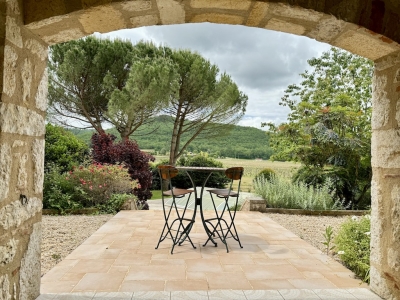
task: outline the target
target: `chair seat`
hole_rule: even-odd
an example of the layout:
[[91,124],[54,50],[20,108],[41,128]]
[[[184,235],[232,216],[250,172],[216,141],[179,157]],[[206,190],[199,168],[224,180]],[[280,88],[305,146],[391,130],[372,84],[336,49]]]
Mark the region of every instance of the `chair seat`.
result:
[[[173,188],[173,195],[176,196],[181,196],[192,193],[194,191],[190,190],[177,188]],[[170,190],[163,192],[163,195],[166,196],[172,196],[172,191]]]
[[218,195],[216,196],[227,197],[229,193],[229,196],[234,197],[238,196],[238,193],[228,189],[215,189],[211,190],[208,190],[209,192]]

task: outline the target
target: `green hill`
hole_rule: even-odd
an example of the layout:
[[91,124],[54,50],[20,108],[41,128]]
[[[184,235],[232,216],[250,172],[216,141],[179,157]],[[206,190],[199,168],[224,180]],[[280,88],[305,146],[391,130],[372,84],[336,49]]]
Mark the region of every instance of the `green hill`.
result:
[[[268,159],[273,152],[268,145],[268,138],[264,131],[253,127],[233,126],[233,129],[228,133],[222,136],[212,138],[205,136],[196,138],[189,146],[187,151],[197,153],[201,151],[207,152],[211,155],[217,156],[238,158],[247,159],[252,159],[257,158]],[[151,124],[144,125],[136,132],[130,138],[136,140],[141,149],[148,149],[157,154],[164,154],[169,151],[172,131],[172,122],[170,117],[166,116],[161,116],[156,118]],[[90,144],[90,138],[94,131],[92,130],[79,130],[73,129],[72,132],[79,138]],[[119,137],[118,133],[114,128],[106,131]],[[184,136],[182,140],[188,140]]]

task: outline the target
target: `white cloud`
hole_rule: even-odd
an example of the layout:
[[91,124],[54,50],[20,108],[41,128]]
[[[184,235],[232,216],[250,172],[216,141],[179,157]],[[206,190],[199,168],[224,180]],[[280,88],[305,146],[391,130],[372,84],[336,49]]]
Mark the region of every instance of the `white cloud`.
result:
[[329,50],[330,46],[305,37],[262,29],[239,26],[204,23],[202,24],[190,24],[144,27],[127,30],[122,30],[102,35],[114,38],[128,39],[135,43],[141,40],[151,40],[158,44],[162,44],[175,48],[191,49],[198,52],[232,77],[242,91],[249,95],[249,101],[246,115],[239,125],[247,126],[260,127],[261,122],[269,122],[280,123],[285,121],[289,111],[286,107],[282,107],[278,104],[286,87],[290,84],[299,83],[301,79],[299,74],[308,69],[307,60],[319,56],[325,51]]

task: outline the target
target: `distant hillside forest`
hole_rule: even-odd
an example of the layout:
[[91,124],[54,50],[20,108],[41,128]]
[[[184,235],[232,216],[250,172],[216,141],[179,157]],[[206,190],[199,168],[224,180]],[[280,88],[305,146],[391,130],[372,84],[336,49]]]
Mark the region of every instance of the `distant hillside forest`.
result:
[[[229,133],[222,136],[215,137],[201,136],[197,137],[188,147],[186,151],[196,153],[205,152],[214,157],[227,157],[245,159],[253,159],[257,158],[268,159],[273,154],[273,150],[268,145],[268,138],[264,131],[253,127],[233,126],[233,128]],[[172,119],[167,116],[158,116],[153,122],[144,125],[136,132],[130,138],[136,140],[140,148],[156,155],[164,155],[169,152],[172,132]],[[71,129],[70,131],[83,141],[89,144],[92,135],[94,131],[90,130]],[[119,137],[118,132],[114,129],[110,129],[106,131]],[[182,140],[186,141],[185,136]]]

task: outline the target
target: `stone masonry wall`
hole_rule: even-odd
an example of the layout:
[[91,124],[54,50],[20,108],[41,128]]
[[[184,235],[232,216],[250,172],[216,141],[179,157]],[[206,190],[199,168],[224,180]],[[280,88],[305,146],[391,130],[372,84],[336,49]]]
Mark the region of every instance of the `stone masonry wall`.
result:
[[47,45],[23,26],[22,0],[2,0],[0,4],[1,15],[0,22],[1,33],[0,40],[0,62],[5,67],[1,69],[1,78],[2,92],[0,100],[0,299],[34,299],[39,295],[40,287],[40,263],[41,221],[43,174],[45,114],[47,98],[47,77],[45,71],[47,56]]
[[400,53],[376,61],[373,87],[372,146],[372,165],[373,169],[372,192],[371,239],[371,288],[378,294],[386,299],[400,299],[400,150]]

